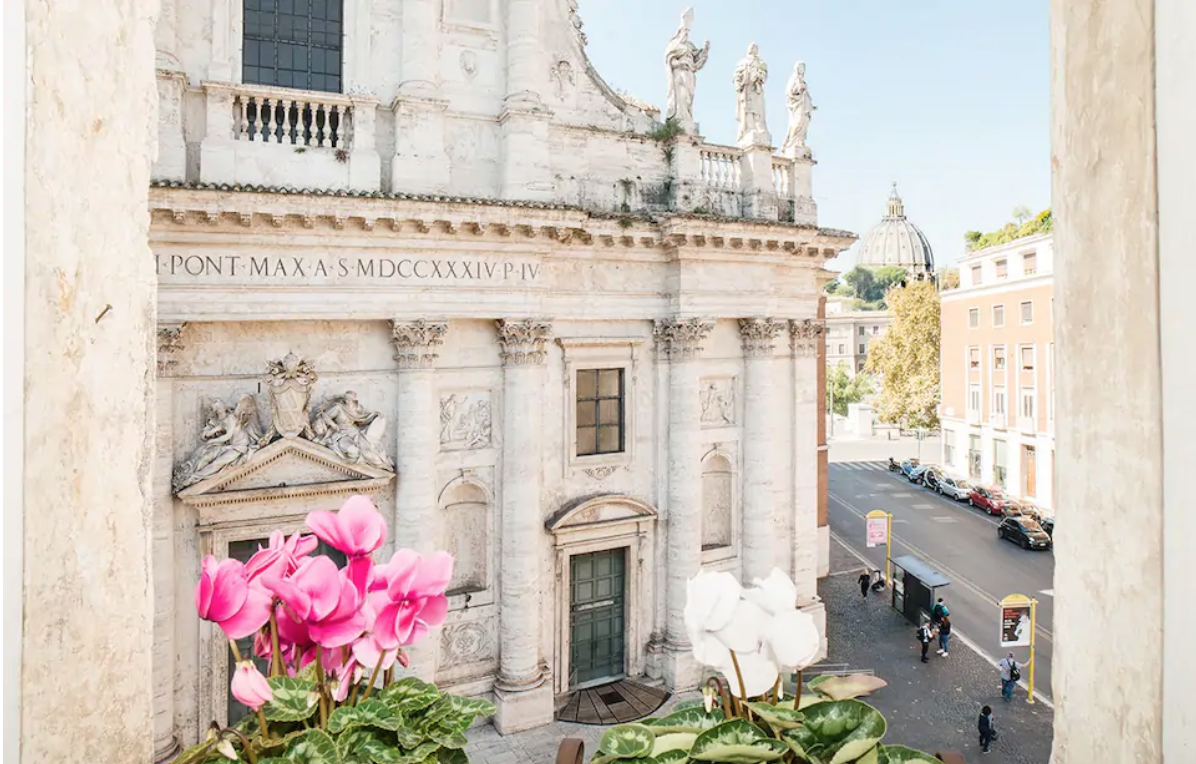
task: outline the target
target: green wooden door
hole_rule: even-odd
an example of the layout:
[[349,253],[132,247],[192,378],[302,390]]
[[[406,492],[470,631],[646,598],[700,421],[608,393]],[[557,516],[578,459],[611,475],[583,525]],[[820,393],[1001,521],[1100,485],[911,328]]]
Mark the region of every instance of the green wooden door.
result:
[[590,685],[625,676],[625,613],[624,609],[626,548],[573,556],[570,560],[571,571],[570,630],[570,685],[574,687]]

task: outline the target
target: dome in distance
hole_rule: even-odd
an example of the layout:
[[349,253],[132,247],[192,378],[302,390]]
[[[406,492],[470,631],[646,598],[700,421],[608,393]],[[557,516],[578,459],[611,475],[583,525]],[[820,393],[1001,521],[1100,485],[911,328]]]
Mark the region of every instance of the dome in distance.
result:
[[863,240],[857,261],[858,265],[873,268],[896,266],[904,268],[912,275],[928,274],[934,271],[933,253],[929,242],[921,230],[906,218],[902,201],[894,183],[888,202],[887,213],[882,220],[867,233]]

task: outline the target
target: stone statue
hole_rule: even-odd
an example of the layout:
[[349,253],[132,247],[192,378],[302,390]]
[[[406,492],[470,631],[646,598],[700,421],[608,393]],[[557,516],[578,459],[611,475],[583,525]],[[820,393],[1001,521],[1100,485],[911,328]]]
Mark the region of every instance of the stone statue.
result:
[[739,62],[734,73],[734,83],[738,94],[737,105],[738,139],[742,142],[746,140],[757,143],[769,141],[765,117],[764,86],[767,80],[767,65],[759,58],[757,45],[753,41],[748,48],[747,55]]
[[326,400],[315,413],[312,424],[313,441],[330,449],[348,463],[364,463],[383,469],[393,469],[392,462],[384,451],[383,438],[387,419],[379,413],[370,411],[360,404],[355,393],[349,390],[343,395]]
[[679,126],[687,132],[693,132],[695,128],[693,109],[696,85],[696,72],[704,66],[708,57],[710,44],[708,40],[700,50],[688,37],[693,18],[693,8],[688,8],[682,16],[680,26],[666,48],[665,59],[668,78],[668,86],[666,118],[674,119]]
[[174,489],[176,493],[192,485],[217,474],[227,467],[243,463],[257,450],[263,438],[256,403],[252,394],[245,394],[233,409],[218,399],[209,404],[209,417],[201,433],[202,443],[191,456],[176,469],[174,476]]
[[806,144],[807,134],[815,107],[812,102],[805,79],[805,62],[797,62],[787,86],[787,100],[789,115],[788,131],[781,152],[789,156],[809,156],[810,152]]
[[272,420],[270,430],[264,435],[262,445],[273,439],[276,434],[285,437],[302,436],[313,440],[309,414],[311,391],[318,377],[310,363],[289,352],[284,358],[269,362],[265,380],[270,396]]

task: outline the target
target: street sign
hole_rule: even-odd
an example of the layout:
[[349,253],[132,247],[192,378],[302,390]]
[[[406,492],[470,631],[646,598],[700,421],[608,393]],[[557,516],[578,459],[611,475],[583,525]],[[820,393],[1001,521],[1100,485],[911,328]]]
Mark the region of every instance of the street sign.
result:
[[879,517],[868,517],[866,520],[866,546],[870,548],[879,546],[886,545],[888,540],[888,518],[886,514]]
[[1031,645],[1032,626],[1031,599],[1022,595],[1012,595],[1002,600],[1000,607],[1001,616],[1000,631],[1000,647],[1027,647]]

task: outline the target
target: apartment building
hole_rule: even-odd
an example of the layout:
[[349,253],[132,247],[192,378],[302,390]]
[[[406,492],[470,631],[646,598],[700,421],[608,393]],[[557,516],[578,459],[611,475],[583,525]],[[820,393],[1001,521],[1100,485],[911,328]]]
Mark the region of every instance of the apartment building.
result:
[[960,288],[942,293],[941,328],[941,381],[942,463],[947,471],[979,483],[1000,486],[1012,495],[1048,508],[1053,506],[1052,482],[1054,459],[1053,332],[1053,254],[1051,234],[1040,234],[967,254],[959,260]]
[[826,363],[828,371],[841,365],[846,367],[851,375],[863,371],[870,346],[884,334],[892,320],[892,314],[887,311],[853,310],[851,300],[827,300],[826,313]]

